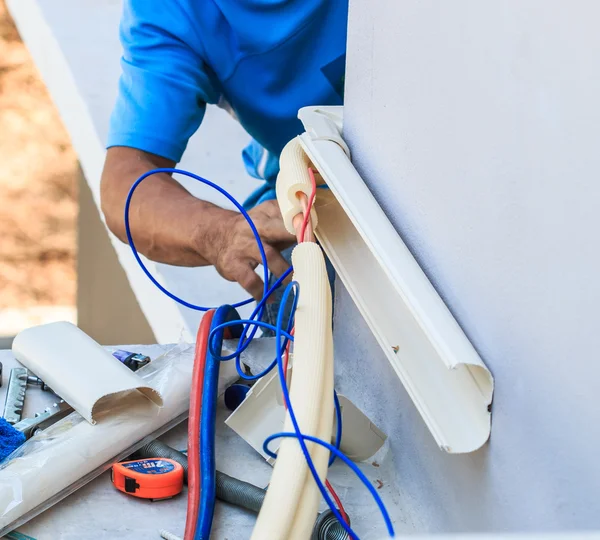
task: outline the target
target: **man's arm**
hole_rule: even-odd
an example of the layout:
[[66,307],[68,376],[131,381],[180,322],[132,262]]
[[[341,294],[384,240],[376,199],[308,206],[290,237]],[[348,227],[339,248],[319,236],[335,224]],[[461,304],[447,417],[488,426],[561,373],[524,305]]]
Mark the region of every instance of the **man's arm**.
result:
[[[237,212],[224,209],[195,197],[167,174],[157,174],[140,184],[133,197],[130,212],[130,226],[138,251],[154,261],[182,266],[200,266],[213,265],[224,278],[237,282],[257,300],[262,296],[263,282],[254,270],[261,261],[254,237],[243,216]],[[153,168],[175,166],[173,161],[133,148],[117,146],[108,149],[101,183],[101,203],[108,227],[117,237],[126,242],[124,222],[124,209],[127,193],[137,178]],[[278,277],[289,267],[278,250],[287,245],[291,245],[295,239],[285,230],[276,201],[268,201],[251,210],[250,214],[263,241],[270,270]]]

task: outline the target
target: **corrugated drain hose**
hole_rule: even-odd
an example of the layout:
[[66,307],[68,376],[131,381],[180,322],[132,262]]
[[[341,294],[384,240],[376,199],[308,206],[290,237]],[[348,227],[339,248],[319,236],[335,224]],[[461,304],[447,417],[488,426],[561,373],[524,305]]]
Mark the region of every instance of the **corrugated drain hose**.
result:
[[136,459],[153,458],[166,458],[177,462],[182,466],[184,473],[184,482],[187,483],[188,471],[188,460],[186,455],[159,440],[153,440],[142,447],[133,454],[132,458]]
[[[238,479],[216,470],[216,497],[222,501],[258,513],[262,505],[265,496],[266,490],[247,482]],[[146,444],[133,455],[136,458],[164,458],[171,459],[182,465],[184,472],[184,481],[187,482],[188,459],[183,453],[158,440],[154,440]],[[312,535],[311,540],[347,540],[349,536],[329,509],[317,516]]]

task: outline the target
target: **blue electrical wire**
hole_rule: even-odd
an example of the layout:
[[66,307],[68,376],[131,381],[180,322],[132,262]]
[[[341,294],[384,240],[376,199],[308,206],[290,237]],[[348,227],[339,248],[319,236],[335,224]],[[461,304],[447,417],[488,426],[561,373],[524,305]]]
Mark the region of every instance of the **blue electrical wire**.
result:
[[[246,319],[240,319],[236,321],[230,321],[222,323],[212,328],[209,337],[209,352],[214,355],[217,360],[222,361],[226,361],[230,359],[226,357],[219,357],[217,350],[212,343],[212,338],[215,334],[217,332],[223,329],[241,324],[250,324],[269,329],[275,332],[277,331],[277,326],[261,321]],[[287,339],[293,342],[294,338],[291,334],[286,331],[281,330],[281,335]]]
[[[175,168],[158,168],[147,172],[138,178],[129,191],[125,202],[124,221],[126,236],[134,257],[136,261],[145,274],[158,289],[170,298],[184,306],[197,311],[207,311],[214,308],[201,306],[187,302],[168,290],[157,281],[144,264],[135,246],[131,231],[130,218],[130,209],[132,197],[139,184],[152,175],[162,173],[184,175],[211,187],[223,195],[237,208],[247,221],[255,238],[260,253],[264,274],[264,294],[262,299],[258,302],[249,319],[253,320],[262,318],[265,304],[271,295],[293,271],[292,266],[278,278],[271,288],[268,288],[268,264],[261,238],[251,218],[247,212],[231,194],[213,182],[187,171]],[[236,370],[241,378],[249,381],[258,379],[271,370],[275,364],[275,360],[263,371],[259,374],[250,376],[245,373],[241,365],[241,356],[255,336],[259,325],[254,325],[248,337],[248,328],[252,325],[246,324],[240,338],[238,348],[230,355],[224,357],[218,356],[222,360],[236,359]],[[254,302],[253,297],[246,300],[232,305],[235,308]]]
[[[246,320],[241,319],[236,321],[222,323],[211,328],[211,332],[209,335],[209,352],[212,357],[222,361],[226,361],[228,357],[219,357],[217,351],[217,346],[213,345],[214,342],[212,338],[215,334],[227,328],[241,324],[253,324],[259,327],[267,328],[277,333],[277,327],[273,325],[260,321]],[[340,403],[337,394],[334,389],[334,402],[336,417],[336,432],[335,447],[339,450],[342,436],[342,415]],[[294,298],[289,321],[287,331],[280,330],[281,334],[285,339],[280,346],[280,350],[284,350],[288,341],[294,341],[294,337],[290,333],[293,323],[293,315],[297,306],[298,294]],[[261,373],[266,374],[277,364],[277,357],[275,360],[266,368]],[[330,467],[335,460],[336,456],[332,455],[329,462]]]
[[[383,517],[390,537],[395,537],[395,533],[392,522],[383,502],[380,497],[375,488],[358,466],[354,463],[337,448],[333,445],[315,437],[303,434],[298,435],[296,432],[280,432],[271,435],[263,442],[263,451],[272,458],[276,459],[277,455],[268,448],[270,442],[279,438],[294,438],[315,443],[326,448],[349,466],[367,488],[375,500]],[[355,532],[348,526],[344,528],[352,538],[359,539]],[[315,469],[313,476],[318,485],[320,481],[317,478]],[[339,515],[338,519],[342,525],[346,525]],[[330,503],[330,508],[335,514],[334,507]],[[325,487],[321,485],[319,488],[322,492]]]
[[[246,349],[254,337],[259,327],[255,325],[250,335],[246,339],[248,328],[251,324],[246,324],[242,333],[238,347],[234,352],[226,356],[218,356],[221,361],[229,360],[235,358],[236,358],[236,366],[239,361],[240,354]],[[290,266],[266,293],[257,305],[249,318],[253,324],[256,318],[260,318],[259,311],[264,308],[264,306],[268,299],[275,290],[280,287],[283,282],[293,271],[293,267]],[[260,378],[258,375],[250,377],[244,377],[243,370],[238,367],[238,371],[241,376],[247,380],[254,380]],[[274,325],[269,329],[275,330]]]
[[[341,444],[342,432],[342,417],[341,406],[338,397],[337,393],[334,389],[334,404],[336,416],[336,432],[335,447],[339,450]],[[336,454],[332,454],[329,461],[329,468],[334,463],[336,458]]]
[[[146,275],[155,286],[170,298],[182,305],[191,309],[199,311],[207,311],[214,308],[201,306],[187,302],[169,291],[158,282],[152,275],[142,261],[135,247],[131,232],[129,215],[132,197],[139,184],[151,175],[162,173],[173,174],[180,174],[186,176],[202,183],[214,189],[224,196],[237,208],[247,221],[256,239],[262,262],[264,274],[264,295],[267,296],[268,290],[268,283],[269,273],[267,259],[260,236],[251,218],[244,208],[234,197],[221,187],[214,183],[193,173],[181,169],[173,168],[156,168],[145,173],[137,179],[131,187],[128,193],[125,204],[125,228],[127,240],[131,248],[133,254],[138,264]],[[253,297],[246,300],[232,305],[234,308],[246,305],[254,301]]]
[[[222,356],[213,348],[210,353],[220,360],[226,361],[236,357],[236,368],[242,379],[249,380],[257,380],[261,378],[272,370],[276,364],[277,357],[264,369],[260,373],[253,375],[246,375],[241,368],[241,363],[240,356],[243,351],[248,345],[241,343],[249,326],[254,325],[254,327],[248,341],[252,340],[254,335],[259,327],[267,328],[275,332],[276,330],[275,326],[260,321],[256,321],[253,317],[257,312],[258,306],[248,320],[243,321],[245,324],[238,348],[233,354]],[[288,331],[284,332],[285,340],[283,344],[284,349],[287,345],[288,341],[291,337],[291,331],[293,327],[293,317],[289,318],[287,330]],[[291,267],[273,286],[270,290],[271,292],[276,289],[291,271]],[[291,309],[293,314],[295,312],[297,301],[296,297]],[[216,328],[210,332],[214,333],[218,329]],[[209,336],[209,344],[212,343]],[[262,298],[261,303],[266,299]]]
[[[332,454],[329,465],[338,457],[351,467],[367,487],[375,499],[384,517],[389,534],[394,537],[394,530],[384,505],[376,491],[361,471],[339,450],[342,432],[342,415],[338,397],[334,390],[334,401],[337,420],[337,425],[335,446],[300,432],[289,398],[289,393],[283,372],[282,353],[289,340],[293,341],[290,331],[293,327],[293,318],[298,298],[298,284],[294,282],[289,284],[284,291],[275,326],[259,320],[263,314],[265,304],[269,297],[293,271],[292,266],[276,281],[272,287],[268,288],[268,265],[262,241],[250,216],[238,202],[223,188],[199,176],[184,170],[173,168],[159,168],[147,172],[135,181],[130,189],[126,199],[125,210],[125,227],[127,239],[137,262],[145,274],[158,289],[170,298],[182,305],[198,311],[207,311],[214,308],[204,307],[189,303],[169,291],[156,280],[143,263],[135,247],[131,232],[129,216],[131,201],[134,192],[141,182],[150,176],[157,173],[180,174],[187,176],[213,188],[223,195],[237,208],[247,221],[255,237],[259,250],[264,271],[264,295],[248,319],[231,321],[225,321],[221,318],[214,320],[209,337],[209,351],[211,368],[209,378],[214,379],[215,370],[218,384],[218,370],[219,362],[235,358],[238,375],[247,380],[255,380],[265,375],[277,364],[278,370],[284,396],[295,431],[294,433],[281,432],[270,436],[264,443],[265,452],[272,457],[277,457],[268,448],[269,442],[279,437],[293,437],[298,440],[310,470],[324,499],[338,520],[352,538],[358,538],[351,528],[347,525],[328,494],[317,473],[305,443],[305,439],[328,448]],[[254,338],[259,327],[270,329],[276,333],[277,355],[273,362],[259,374],[251,376],[246,375],[242,369],[240,356]],[[209,537],[214,507],[214,496],[208,487],[206,502],[202,503],[198,519],[195,540]],[[230,355],[220,356],[224,328],[243,325],[237,349]],[[205,450],[210,462],[214,465],[214,440],[215,429],[213,416],[212,426],[207,420],[205,443],[210,446]],[[282,329],[283,309],[293,288],[296,291],[286,332]],[[233,308],[249,304],[253,298],[228,306],[223,306],[216,311],[225,314],[237,313]],[[210,484],[210,476],[206,477],[207,484],[203,475],[203,493],[206,485]],[[209,390],[211,404],[213,398],[212,383]],[[204,462],[204,450],[201,433],[201,444]],[[206,387],[203,399],[203,411],[206,394]],[[214,485],[214,466],[212,466],[213,478]],[[248,336],[248,330],[253,327]]]

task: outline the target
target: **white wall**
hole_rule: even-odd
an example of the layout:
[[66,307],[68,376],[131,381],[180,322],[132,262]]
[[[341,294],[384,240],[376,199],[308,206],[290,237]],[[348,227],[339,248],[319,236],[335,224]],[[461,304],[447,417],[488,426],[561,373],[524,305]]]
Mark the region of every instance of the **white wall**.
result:
[[335,335],[339,387],[364,406],[390,436],[399,498],[394,501],[403,511],[406,531],[536,531],[600,528],[600,408],[597,397],[600,392],[600,257],[599,253],[600,215],[600,3],[593,1],[526,0],[441,2],[430,0],[351,0],[346,96],[345,131],[356,164],[379,201],[495,375],[496,385],[491,442],[474,455],[445,455],[437,447],[347,294],[338,290]]

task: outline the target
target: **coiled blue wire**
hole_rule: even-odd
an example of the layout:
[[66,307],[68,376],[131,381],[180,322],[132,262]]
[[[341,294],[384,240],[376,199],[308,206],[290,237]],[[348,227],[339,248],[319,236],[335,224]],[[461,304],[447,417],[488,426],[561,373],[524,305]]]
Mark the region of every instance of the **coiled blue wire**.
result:
[[[130,208],[132,197],[139,184],[147,178],[153,175],[162,173],[173,174],[180,174],[186,176],[202,183],[214,189],[224,196],[237,208],[247,221],[256,239],[262,262],[264,274],[264,295],[267,296],[268,290],[268,283],[269,273],[266,254],[259,234],[250,216],[239,202],[230,194],[224,189],[212,182],[193,173],[181,169],[173,168],[156,168],[145,173],[138,178],[131,187],[128,193],[125,203],[125,216],[124,221],[127,240],[134,256],[138,264],[146,275],[154,285],[166,295],[173,300],[184,306],[194,310],[206,312],[211,309],[218,309],[215,307],[205,307],[190,303],[182,299],[169,291],[155,279],[144,264],[135,247],[131,232],[130,221]],[[243,306],[249,304],[255,300],[250,298],[232,305],[234,308]]]
[[[358,538],[352,529],[347,525],[328,494],[317,473],[305,443],[305,440],[327,447],[332,454],[329,465],[338,457],[351,467],[372,494],[384,517],[390,536],[394,536],[394,531],[389,516],[381,499],[374,488],[357,466],[339,451],[342,432],[342,419],[340,403],[337,395],[334,391],[334,399],[337,421],[335,446],[310,436],[301,433],[289,398],[289,394],[283,370],[282,353],[289,340],[293,341],[290,331],[293,326],[293,317],[298,297],[298,284],[294,282],[287,286],[281,301],[276,326],[257,320],[262,317],[265,304],[269,297],[293,271],[292,266],[268,289],[269,274],[267,260],[261,238],[250,216],[232,195],[218,185],[190,172],[175,168],[158,168],[145,173],[136,180],[128,192],[125,204],[124,220],[127,239],[136,261],[145,274],[156,287],[167,296],[183,306],[199,311],[207,311],[214,308],[201,306],[187,302],[169,291],[155,279],[144,264],[135,247],[131,232],[129,213],[133,194],[142,181],[154,174],[163,173],[184,175],[211,187],[223,195],[237,208],[247,221],[255,237],[261,258],[264,272],[264,294],[248,319],[225,322],[214,324],[209,337],[209,353],[215,362],[236,359],[236,368],[240,377],[250,381],[261,378],[277,365],[282,389],[295,432],[284,432],[273,434],[264,441],[264,451],[272,457],[277,458],[268,448],[268,444],[274,439],[284,437],[294,437],[298,440],[310,470],[321,493],[331,510],[351,537]],[[275,331],[277,352],[276,357],[260,374],[247,376],[241,366],[241,354],[248,346],[260,327]],[[236,351],[226,356],[221,356],[214,338],[219,330],[221,342],[224,328],[242,324],[243,328]],[[283,310],[293,289],[296,291],[286,332],[282,328]],[[214,500],[211,508],[207,501],[199,514],[198,523],[204,520],[208,523],[208,534],[212,523]],[[223,308],[229,309],[246,305],[255,300],[250,298],[244,301]],[[202,532],[204,525],[196,528],[196,534],[207,534]],[[212,454],[214,459],[214,430],[212,431]],[[196,540],[209,536],[195,536]]]
[[[181,305],[197,311],[206,311],[217,308],[196,305],[186,301],[165,288],[150,272],[143,262],[135,246],[131,231],[130,218],[130,208],[133,195],[140,183],[155,174],[165,173],[170,174],[179,174],[189,177],[214,189],[227,198],[240,212],[244,217],[249,225],[255,238],[259,251],[262,263],[264,275],[264,296],[258,303],[249,318],[252,322],[263,317],[265,304],[271,295],[293,271],[292,266],[278,278],[271,288],[268,288],[269,277],[268,264],[263,244],[259,234],[249,214],[237,200],[224,189],[212,182],[191,172],[175,168],[158,168],[149,171],[140,176],[131,187],[125,200],[124,221],[127,240],[136,261],[144,273],[157,288],[167,296]],[[228,356],[218,356],[220,360],[236,359],[236,370],[241,378],[247,380],[257,380],[270,371],[275,365],[276,359],[261,372],[255,375],[247,375],[244,371],[241,364],[241,356],[255,336],[259,326],[255,324],[245,324],[237,349]],[[233,304],[232,307],[237,308],[253,302],[253,297],[244,301]],[[248,331],[251,325],[252,329],[249,336]]]

